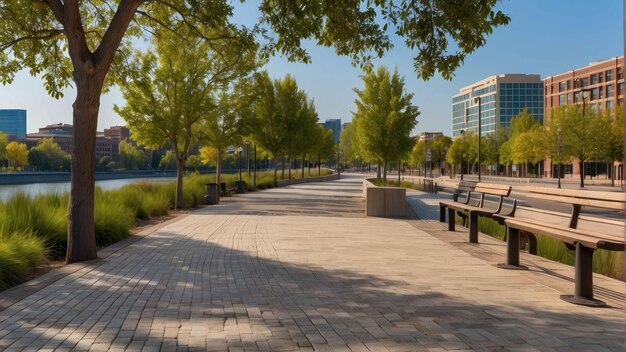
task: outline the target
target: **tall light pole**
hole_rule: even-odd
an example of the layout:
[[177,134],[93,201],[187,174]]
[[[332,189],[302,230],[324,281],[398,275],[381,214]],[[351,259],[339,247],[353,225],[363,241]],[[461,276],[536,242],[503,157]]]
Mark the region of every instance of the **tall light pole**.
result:
[[256,180],[257,162],[257,147],[255,143],[254,148],[254,163],[253,170],[254,168],[253,181],[253,187],[256,191]]
[[[581,95],[582,101],[582,120],[583,130],[585,129],[584,122],[585,124],[585,98],[590,94],[591,89],[587,88],[584,88],[583,84],[582,79],[578,78],[574,80],[579,82],[580,90],[576,93]],[[585,164],[584,160],[581,160],[580,163],[581,168],[580,173],[581,173],[580,184],[580,188],[584,188],[585,170]],[[585,141],[586,143],[586,131],[583,131],[583,135],[582,148],[586,148]]]
[[245,141],[246,149],[246,156],[248,180],[250,177],[250,141],[248,140]]
[[478,154],[477,158],[478,164],[478,182],[481,182],[481,129],[481,97],[475,97],[474,102],[478,104],[478,150],[477,148]]
[[561,128],[559,127],[557,131],[557,156],[558,160],[557,169],[557,183],[559,190],[561,187],[561,163],[560,154],[562,146]]

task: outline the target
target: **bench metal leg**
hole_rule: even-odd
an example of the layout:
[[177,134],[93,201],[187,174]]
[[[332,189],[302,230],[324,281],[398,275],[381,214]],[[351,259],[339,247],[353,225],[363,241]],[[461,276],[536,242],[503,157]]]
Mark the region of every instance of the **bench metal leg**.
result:
[[528,268],[519,264],[520,242],[520,237],[518,229],[512,228],[507,226],[507,254],[506,263],[498,264],[497,266],[498,268],[515,270],[527,270]]
[[442,205],[440,205],[440,217],[439,221],[441,222],[445,222],[446,215],[445,214],[446,210],[446,206]]
[[580,305],[599,307],[607,306],[605,302],[593,298],[593,276],[592,261],[594,250],[577,243],[576,248],[575,277],[575,295],[561,295],[561,299],[567,302]]
[[529,254],[536,255],[537,255],[537,240],[535,235],[527,232],[527,236],[529,244]]
[[472,243],[478,243],[478,215],[474,213],[470,212],[469,215],[469,242]]
[[448,230],[451,231],[455,231],[455,223],[456,219],[455,214],[455,210],[451,208],[448,208]]

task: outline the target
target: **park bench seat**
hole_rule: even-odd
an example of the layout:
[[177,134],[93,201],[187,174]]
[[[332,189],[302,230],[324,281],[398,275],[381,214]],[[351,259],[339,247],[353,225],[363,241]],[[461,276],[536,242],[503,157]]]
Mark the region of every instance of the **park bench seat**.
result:
[[528,198],[544,200],[568,204],[572,205],[572,210],[570,214],[526,207],[521,207],[511,214],[498,216],[499,220],[507,226],[507,255],[506,262],[498,267],[509,269],[526,269],[519,263],[519,239],[520,231],[551,237],[562,242],[570,249],[575,250],[575,295],[564,295],[560,298],[571,303],[593,306],[604,306],[604,302],[594,299],[593,294],[593,271],[592,262],[594,251],[598,249],[603,249],[613,251],[622,251],[626,249],[626,240],[624,236],[624,222],[580,214],[582,207],[618,210],[623,211],[626,204],[626,197],[625,193],[581,190],[571,190],[536,187],[528,190]]
[[[455,231],[455,212],[464,218],[464,224],[466,216],[469,220],[469,241],[472,243],[478,243],[478,216],[493,218],[494,214],[500,214],[503,210],[504,198],[509,196],[511,191],[511,186],[498,184],[482,183],[477,183],[473,189],[468,191],[463,201],[459,201],[459,196],[453,197],[453,200],[443,201],[440,202],[440,222],[446,222],[446,211],[448,215],[448,231]],[[497,202],[487,202],[484,196],[491,196],[496,198]],[[513,199],[513,210],[517,202]]]
[[237,189],[236,187],[228,188],[227,189],[226,184],[225,182],[221,182],[220,184],[221,194],[222,196],[226,196],[230,197],[233,193],[236,193]]

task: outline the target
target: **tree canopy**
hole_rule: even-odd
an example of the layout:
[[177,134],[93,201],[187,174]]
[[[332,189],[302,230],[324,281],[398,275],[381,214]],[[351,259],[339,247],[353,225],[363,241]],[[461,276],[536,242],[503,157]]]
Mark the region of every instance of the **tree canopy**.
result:
[[[372,71],[361,76],[364,84],[364,89],[354,89],[357,95],[356,103],[356,110],[353,114],[353,123],[355,123],[359,149],[368,159],[375,160],[380,164],[387,165],[391,162],[403,159],[413,146],[416,141],[409,135],[417,122],[419,111],[411,102],[413,95],[404,91],[404,78],[401,78],[396,69],[392,75],[385,67],[381,66],[376,71]],[[386,166],[382,177],[386,181]]]
[[155,33],[166,31],[183,38],[192,33],[218,51],[227,48],[218,44],[221,39],[255,37],[264,41],[261,52],[264,57],[278,52],[291,60],[307,62],[311,59],[301,44],[303,40],[313,40],[319,45],[333,47],[338,54],[350,56],[354,62],[369,67],[373,58],[380,57],[392,47],[390,33],[403,38],[407,47],[415,50],[414,67],[419,77],[427,80],[437,72],[449,80],[466,56],[485,44],[487,36],[497,27],[508,24],[509,17],[493,8],[498,0],[483,0],[465,1],[461,4],[427,0],[408,1],[372,0],[329,1],[305,0],[299,2],[261,0],[259,22],[250,29],[231,24],[233,13],[232,1],[222,0],[164,0],[156,2],[145,0],[104,0],[80,2],[76,0],[11,0],[0,5],[0,83],[11,83],[18,71],[29,68],[31,75],[40,75],[48,92],[57,99],[72,81],[76,89],[76,99],[73,106],[74,143],[68,225],[67,263],[97,258],[94,225],[95,143],[101,93],[117,79],[125,79],[132,70],[128,63],[133,60],[132,47],[136,38],[147,40]]

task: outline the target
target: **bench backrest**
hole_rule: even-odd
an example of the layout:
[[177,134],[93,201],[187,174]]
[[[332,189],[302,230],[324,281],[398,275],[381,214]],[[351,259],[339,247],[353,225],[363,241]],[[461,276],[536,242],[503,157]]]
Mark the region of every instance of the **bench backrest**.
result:
[[626,194],[621,192],[613,192],[595,191],[583,190],[561,189],[538,187],[530,188],[529,190],[528,196],[532,198],[553,201],[581,206],[588,206],[609,209],[622,210],[626,209]]
[[509,196],[512,188],[508,185],[495,184],[487,183],[483,183],[481,182],[476,185],[474,192],[478,192],[486,194],[507,197]]
[[466,191],[473,191],[475,188],[477,184],[477,183],[473,181],[470,181],[460,180],[457,187],[457,192]]

